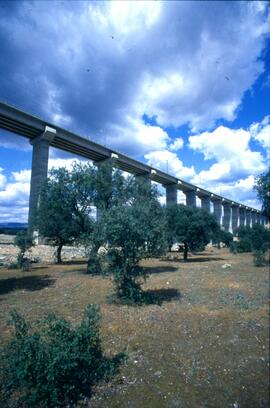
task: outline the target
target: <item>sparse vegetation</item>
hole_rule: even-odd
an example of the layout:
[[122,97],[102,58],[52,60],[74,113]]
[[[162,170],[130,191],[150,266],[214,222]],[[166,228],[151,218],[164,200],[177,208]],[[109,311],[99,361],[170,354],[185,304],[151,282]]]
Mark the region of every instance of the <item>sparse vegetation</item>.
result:
[[265,254],[269,248],[270,238],[270,231],[260,224],[256,224],[251,227],[247,226],[242,226],[238,228],[237,235],[238,241],[231,242],[230,247],[231,252],[235,253],[244,253],[253,252],[254,262],[255,266],[262,266],[266,264]]
[[[233,255],[225,248],[208,248],[203,253],[189,253],[189,262],[183,262],[182,254],[170,254],[168,259],[146,259],[139,263],[149,277],[142,285],[143,292],[162,294],[163,298],[162,306],[142,304],[139,308],[118,304],[107,304],[107,295],[113,291],[113,281],[98,275],[92,276],[85,274],[87,259],[56,265],[34,264],[27,276],[20,270],[0,269],[0,343],[4,346],[13,336],[13,328],[6,323],[11,310],[15,308],[23,315],[35,330],[35,320],[42,320],[50,312],[62,317],[73,325],[80,324],[82,313],[88,303],[100,304],[102,313],[100,335],[106,356],[112,356],[126,349],[129,357],[126,364],[121,365],[119,374],[113,377],[109,384],[103,383],[92,388],[93,395],[77,403],[77,407],[120,407],[130,406],[147,407],[164,406],[173,407],[181,404],[185,407],[210,406],[226,408],[236,403],[241,407],[252,407],[265,408],[269,406],[269,380],[268,375],[269,349],[268,345],[269,331],[268,310],[269,274],[267,266],[256,268],[253,264],[253,255],[249,253]],[[1,408],[12,406],[0,401]],[[230,268],[222,269],[223,264],[230,264]],[[15,393],[15,397],[20,398],[19,393]],[[1,366],[4,358],[0,358]],[[174,296],[178,290],[179,296]]]
[[24,270],[29,270],[30,266],[30,260],[29,258],[25,256],[26,252],[34,245],[32,234],[31,235],[28,231],[24,230],[25,231],[19,231],[16,235],[14,243],[18,247],[20,251],[17,257],[17,266],[20,268]]
[[15,329],[15,333],[2,352],[3,364],[1,375],[2,390],[6,404],[14,403],[21,407],[57,407],[75,404],[80,398],[91,395],[92,387],[102,380],[110,378],[116,371],[125,355],[119,354],[113,358],[105,358],[102,349],[99,329],[100,315],[98,307],[89,304],[85,310],[82,322],[74,328],[70,322],[53,314],[49,315],[41,321],[37,322],[35,329],[20,315],[14,310],[11,321]]

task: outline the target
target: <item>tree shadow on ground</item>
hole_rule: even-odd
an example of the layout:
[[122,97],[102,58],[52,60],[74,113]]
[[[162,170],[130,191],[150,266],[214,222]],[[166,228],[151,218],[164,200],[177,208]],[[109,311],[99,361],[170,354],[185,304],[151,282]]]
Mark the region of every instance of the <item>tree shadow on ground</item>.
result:
[[[189,263],[204,262],[219,261],[223,261],[226,259],[219,257],[199,257],[195,255],[193,257],[191,254],[190,258],[189,256],[186,262],[183,258],[184,257],[180,257],[174,256],[173,259],[167,258],[162,258],[161,261],[170,262]],[[177,269],[176,267],[175,269]],[[153,271],[152,273],[154,273]],[[169,270],[169,267],[168,268]]]
[[51,278],[47,275],[42,275],[44,276],[32,276],[16,278],[11,278],[0,280],[0,295],[2,295],[18,290],[37,291],[43,289],[43,288],[53,286],[54,283],[56,279]]
[[182,299],[181,298],[181,294],[177,289],[173,288],[163,288],[159,289],[155,289],[147,290],[143,292],[145,300],[141,303],[146,304],[156,304],[160,305],[164,302],[169,302]]
[[[203,262],[220,261],[224,261],[224,258],[218,257],[195,257],[197,256],[189,258],[187,259],[189,260],[185,261],[185,262],[189,263],[198,262]],[[184,259],[183,261],[184,263]]]
[[143,268],[146,273],[148,274],[152,274],[165,273],[174,272],[178,270],[178,268],[174,266],[144,266]]
[[60,266],[63,265],[80,265],[87,264],[87,259],[84,260],[80,259],[77,259],[73,260],[63,261],[59,264],[55,264]]

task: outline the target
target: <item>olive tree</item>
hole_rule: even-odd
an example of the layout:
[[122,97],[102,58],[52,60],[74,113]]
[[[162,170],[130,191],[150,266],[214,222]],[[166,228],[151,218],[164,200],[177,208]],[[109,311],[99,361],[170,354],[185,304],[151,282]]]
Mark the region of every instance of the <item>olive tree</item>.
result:
[[99,222],[101,227],[102,235],[104,242],[106,242],[108,249],[107,257],[109,265],[110,271],[113,275],[116,297],[125,302],[140,302],[144,300],[144,294],[141,288],[142,279],[146,278],[145,270],[140,265],[140,261],[144,258],[153,256],[164,252],[166,245],[166,231],[164,211],[158,201],[156,191],[146,183],[141,183],[132,178],[127,189],[128,194],[125,201],[107,210]]
[[184,252],[183,256],[185,261],[187,261],[189,251],[203,250],[208,243],[219,235],[219,226],[215,220],[214,216],[201,209],[180,204],[169,207],[166,211],[167,217],[167,231],[169,243],[182,243],[184,246]]

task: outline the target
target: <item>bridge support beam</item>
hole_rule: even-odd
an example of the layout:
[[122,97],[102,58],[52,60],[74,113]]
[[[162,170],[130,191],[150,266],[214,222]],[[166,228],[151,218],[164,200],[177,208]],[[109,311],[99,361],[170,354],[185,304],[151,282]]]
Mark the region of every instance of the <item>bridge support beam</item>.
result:
[[235,234],[238,227],[239,210],[239,206],[237,205],[232,205],[232,210],[231,214],[232,218],[232,230],[233,234]]
[[193,191],[184,191],[184,193],[186,196],[186,204],[187,206],[196,207],[196,192],[195,190]]
[[210,213],[210,196],[205,196],[201,197],[201,208],[209,213]]
[[222,207],[221,200],[214,200],[213,203],[213,207],[214,211],[213,213],[217,221],[218,225],[221,225],[221,223]]
[[250,210],[246,210],[246,226],[249,226],[250,228],[251,224],[251,212]]
[[177,204],[177,194],[178,190],[177,188],[177,184],[171,184],[165,186],[166,190],[166,206],[169,207]]
[[241,207],[239,209],[239,226],[243,226],[245,225],[246,217],[246,209]]
[[230,231],[231,215],[231,205],[229,203],[225,202],[221,205],[223,205],[223,220],[222,224],[224,228],[225,231],[228,232]]
[[35,214],[38,207],[39,197],[40,193],[40,189],[47,177],[48,171],[49,146],[56,134],[56,130],[47,126],[46,125],[45,131],[39,136],[34,139],[30,142],[33,146],[32,155],[32,167],[31,174],[30,191],[29,206],[28,223],[28,227],[29,231],[32,231]]
[[257,216],[256,212],[252,212],[251,215],[251,226],[254,226],[257,222]]

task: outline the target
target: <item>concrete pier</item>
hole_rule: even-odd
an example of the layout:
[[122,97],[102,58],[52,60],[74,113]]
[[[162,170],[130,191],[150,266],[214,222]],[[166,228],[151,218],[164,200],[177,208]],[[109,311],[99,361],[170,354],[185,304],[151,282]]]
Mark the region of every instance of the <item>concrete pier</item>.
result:
[[257,216],[256,212],[252,212],[251,215],[251,226],[254,226],[257,222]]
[[222,206],[222,201],[220,200],[214,200],[213,203],[213,207],[214,211],[213,213],[219,225],[221,225]]
[[177,204],[177,196],[178,188],[177,184],[172,184],[165,186],[166,190],[166,205],[167,207],[172,206]]
[[47,126],[42,134],[35,138],[30,141],[33,147],[32,154],[32,166],[30,188],[29,209],[28,222],[28,226],[29,230],[32,230],[33,222],[38,205],[39,199],[40,189],[47,177],[48,171],[49,145],[53,140],[56,134],[56,130]]
[[186,196],[186,204],[187,206],[196,207],[196,192],[195,190],[193,191],[184,191],[184,192]]
[[251,224],[251,212],[250,210],[246,210],[246,226],[249,226],[250,228]]
[[239,210],[239,226],[244,226],[246,221],[246,209],[242,207],[240,207]]
[[224,228],[225,231],[228,232],[230,231],[231,217],[231,207],[230,203],[224,202],[222,203],[223,209],[223,217],[222,224]]
[[209,213],[210,213],[210,196],[203,196],[205,197],[201,197],[201,208]]
[[234,204],[233,203],[231,207],[232,209],[231,215],[232,219],[232,231],[234,235],[238,227],[239,213],[239,206]]

